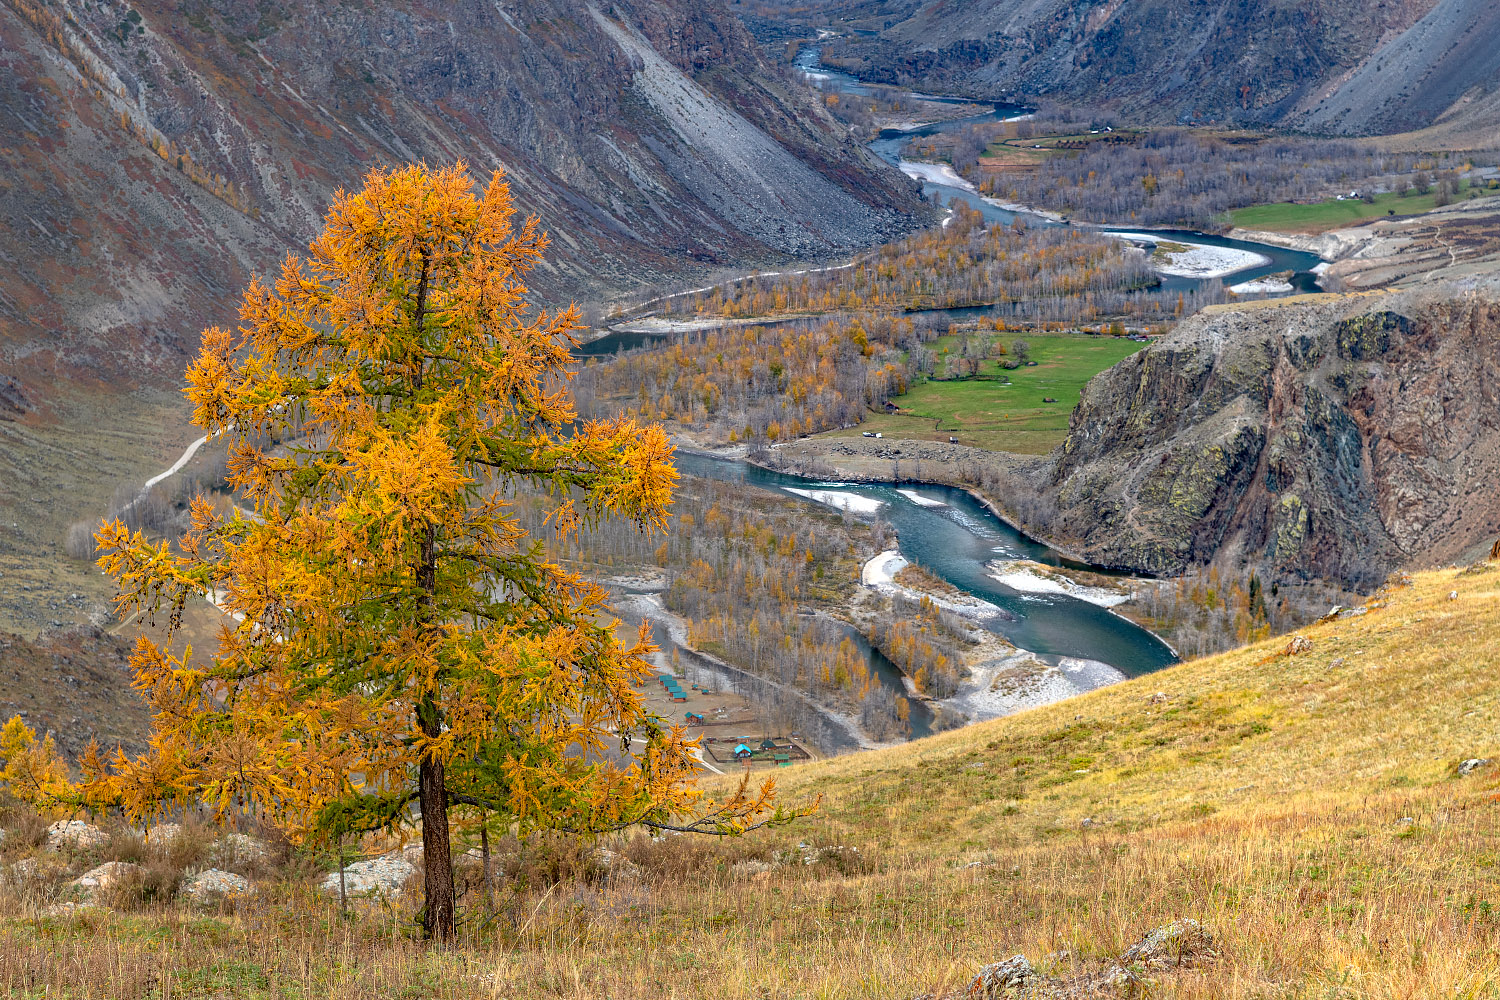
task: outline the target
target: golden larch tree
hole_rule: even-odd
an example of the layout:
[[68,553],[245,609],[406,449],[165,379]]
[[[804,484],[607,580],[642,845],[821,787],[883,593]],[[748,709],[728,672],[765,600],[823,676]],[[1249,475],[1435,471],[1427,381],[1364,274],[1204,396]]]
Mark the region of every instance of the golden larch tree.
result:
[[579,423],[567,393],[577,311],[531,312],[524,282],[548,244],[534,217],[515,227],[513,198],[498,172],[478,195],[462,163],[448,169],[375,170],[358,193],[339,193],[307,258],[289,257],[273,286],[254,280],[243,297],[238,333],[209,328],[187,378],[195,425],[231,441],[228,483],[254,510],[193,501],[191,529],[174,549],[112,523],[100,530],[101,564],[120,583],[119,609],[167,613],[169,638],[187,602],[208,597],[224,614],[216,651],[205,659],[141,638],[133,655],[134,676],[154,712],[153,746],[140,758],[87,756],[81,797],[140,817],[172,799],[210,802],[222,817],[248,809],[272,818],[297,838],[401,827],[419,804],[425,870],[424,930],[439,939],[453,934],[455,901],[450,855],[449,811],[479,813],[522,834],[548,828],[595,834],[640,825],[725,835],[793,816],[773,804],[771,783],[709,803],[692,784],[695,743],[647,711],[636,688],[649,674],[647,630],[628,647],[617,639],[603,589],[547,561],[542,545],[524,529],[506,498],[521,487],[547,496],[549,529],[565,535],[606,518],[625,518],[647,533],[664,529],[676,475],[664,431],[627,420]]

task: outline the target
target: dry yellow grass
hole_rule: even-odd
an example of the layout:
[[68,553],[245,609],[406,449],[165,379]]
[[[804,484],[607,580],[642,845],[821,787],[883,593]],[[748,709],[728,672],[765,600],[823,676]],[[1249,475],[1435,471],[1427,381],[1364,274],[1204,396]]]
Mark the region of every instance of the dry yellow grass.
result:
[[[1500,764],[1460,778],[1456,766],[1467,757],[1500,757],[1495,667],[1500,664],[1500,569],[1422,573],[1366,615],[1304,629],[1311,650],[1282,656],[1287,637],[1192,663],[1056,705],[902,747],[809,765],[784,775],[788,797],[825,796],[819,815],[790,831],[707,847],[635,845],[646,875],[599,884],[566,881],[508,896],[506,915],[452,953],[429,951],[407,939],[399,923],[373,914],[341,926],[330,906],[276,892],[238,912],[203,920],[168,911],[38,920],[15,895],[0,905],[0,985],[21,996],[510,997],[906,997],[962,989],[979,965],[1022,952],[1056,978],[1099,972],[1146,930],[1181,916],[1198,918],[1216,935],[1218,958],[1190,969],[1155,973],[1152,998],[1422,999],[1500,997],[1500,844],[1495,797]],[[860,848],[812,865],[791,864],[760,875],[733,873],[730,860],[799,842]]]

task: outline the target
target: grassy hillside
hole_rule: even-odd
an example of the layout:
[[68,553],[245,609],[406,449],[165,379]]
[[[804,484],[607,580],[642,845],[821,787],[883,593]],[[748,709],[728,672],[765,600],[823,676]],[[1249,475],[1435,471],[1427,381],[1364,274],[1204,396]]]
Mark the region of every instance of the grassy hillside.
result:
[[[1036,996],[1085,996],[1122,951],[1152,928],[1183,916],[1200,920],[1214,936],[1217,955],[1182,968],[1148,970],[1143,996],[1193,998],[1480,998],[1500,995],[1500,838],[1495,800],[1500,764],[1459,776],[1463,759],[1500,755],[1494,666],[1500,662],[1500,566],[1430,572],[1378,595],[1367,614],[1312,626],[1300,633],[1311,647],[1287,656],[1287,637],[1192,663],[1059,704],[893,749],[818,763],[788,772],[782,787],[791,799],[824,796],[820,813],[792,830],[711,845],[679,838],[623,846],[642,874],[587,878],[542,878],[533,854],[531,887],[507,886],[499,920],[467,924],[470,941],[455,953],[424,951],[381,909],[341,925],[332,906],[272,885],[238,910],[205,918],[147,905],[132,913],[41,919],[12,891],[0,906],[0,984],[21,995],[81,996],[736,997],[909,997],[963,990],[979,966],[1023,952],[1054,983]],[[770,864],[777,849],[793,863]]]

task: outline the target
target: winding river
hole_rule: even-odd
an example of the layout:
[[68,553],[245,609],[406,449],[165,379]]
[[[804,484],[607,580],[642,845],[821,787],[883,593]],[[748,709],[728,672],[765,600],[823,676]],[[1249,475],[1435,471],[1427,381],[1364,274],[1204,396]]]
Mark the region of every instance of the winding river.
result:
[[[1268,263],[1237,271],[1223,278],[1198,278],[1164,275],[1160,291],[1189,290],[1208,280],[1237,284],[1280,272],[1294,272],[1290,281],[1295,292],[1317,292],[1316,275],[1312,270],[1321,260],[1315,254],[1259,243],[1231,239],[1195,231],[1150,229],[1150,233],[1165,240],[1236,249],[1257,253],[1269,259]],[[957,130],[969,124],[1003,121],[1027,114],[1032,109],[1002,102],[993,104],[990,112],[910,129],[884,129],[868,148],[892,165],[901,165],[900,151],[908,140]],[[1050,226],[1059,224],[1043,216],[1001,208],[984,199],[977,192],[924,179],[923,192],[927,199],[947,203],[960,199],[983,214],[987,221],[1008,223],[1021,216],[1030,225]],[[794,64],[813,81],[833,85],[849,93],[869,95],[872,89],[850,75],[821,66],[818,46],[805,46]],[[957,104],[990,103],[923,95],[913,95],[936,103]],[[1141,227],[1097,226],[1100,231],[1118,233],[1142,233]]]
[[[1000,609],[985,626],[1050,664],[1069,658],[1107,663],[1127,677],[1141,676],[1177,661],[1174,652],[1155,635],[1107,609],[1069,595],[1015,591],[990,575],[986,566],[994,560],[1027,559],[1058,565],[1076,565],[1046,546],[1013,530],[964,490],[928,483],[831,483],[771,471],[745,463],[679,451],[675,461],[683,474],[732,482],[817,504],[802,493],[831,491],[862,498],[862,508],[878,504],[878,513],[897,530],[901,554],[967,593]],[[1179,230],[1152,230],[1163,239],[1253,251],[1270,261],[1214,279],[1163,275],[1164,290],[1188,290],[1206,282],[1240,283],[1278,272],[1292,271],[1295,291],[1315,291],[1317,255],[1274,246]],[[998,102],[986,114],[904,130],[886,129],[869,147],[889,163],[900,166],[900,149],[909,138],[953,130],[972,122],[999,121],[1026,113],[1028,108]],[[966,202],[994,222],[1009,222],[1021,215],[1030,225],[1064,225],[1042,216],[1000,208],[970,190],[926,180],[922,188],[928,199]],[[606,356],[656,341],[661,333],[615,332],[580,347],[579,356]],[[796,63],[811,78],[831,81],[851,93],[870,93],[858,80],[819,65],[817,47],[806,47]],[[904,690],[900,670],[860,637],[859,643],[882,682],[896,690]],[[914,702],[913,736],[930,732],[931,713]],[[1096,227],[1106,232],[1137,233],[1141,227]],[[924,99],[956,104],[975,102],[921,95]],[[984,310],[970,309],[951,311],[971,315]]]

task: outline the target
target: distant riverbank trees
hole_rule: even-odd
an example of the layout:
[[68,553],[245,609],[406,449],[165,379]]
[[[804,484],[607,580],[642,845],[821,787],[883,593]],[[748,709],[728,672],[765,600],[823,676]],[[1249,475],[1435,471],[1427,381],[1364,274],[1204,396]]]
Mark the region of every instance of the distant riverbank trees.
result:
[[1082,300],[1089,295],[1150,287],[1159,282],[1149,263],[1117,241],[1098,234],[1068,228],[986,225],[980,212],[957,203],[947,224],[881,247],[856,259],[849,268],[750,278],[706,292],[671,300],[667,310],[678,315],[704,315],[734,318],[843,311],[902,310],[910,311],[1044,300]]
[[[1396,190],[1439,174],[1449,178],[1470,162],[1494,162],[1494,154],[1418,154],[1388,151],[1367,143],[1309,138],[1225,136],[1187,129],[1160,129],[1137,135],[1113,133],[1095,135],[1072,115],[1058,113],[1029,122],[977,123],[947,134],[922,138],[910,155],[947,160],[986,195],[1096,223],[1221,229],[1230,210],[1265,203],[1318,200],[1334,196]],[[1065,147],[1042,155],[1034,147]],[[1002,155],[996,159],[983,156],[987,147]],[[994,143],[1010,143],[1017,155],[1007,157],[1008,148]],[[1009,158],[1019,162],[1000,167]]]
[[[664,605],[687,622],[689,644],[756,676],[809,696],[816,702],[852,714],[872,739],[892,739],[906,734],[910,705],[876,677],[845,625],[822,613],[842,610],[853,596],[863,561],[883,549],[889,542],[886,525],[809,509],[800,501],[750,494],[732,484],[690,478],[677,495],[673,523],[666,536],[653,539],[619,525],[606,524],[549,541],[549,557],[591,575],[637,572],[653,565],[665,574]],[[514,498],[522,518],[539,537],[546,537],[545,505],[527,493]]]

